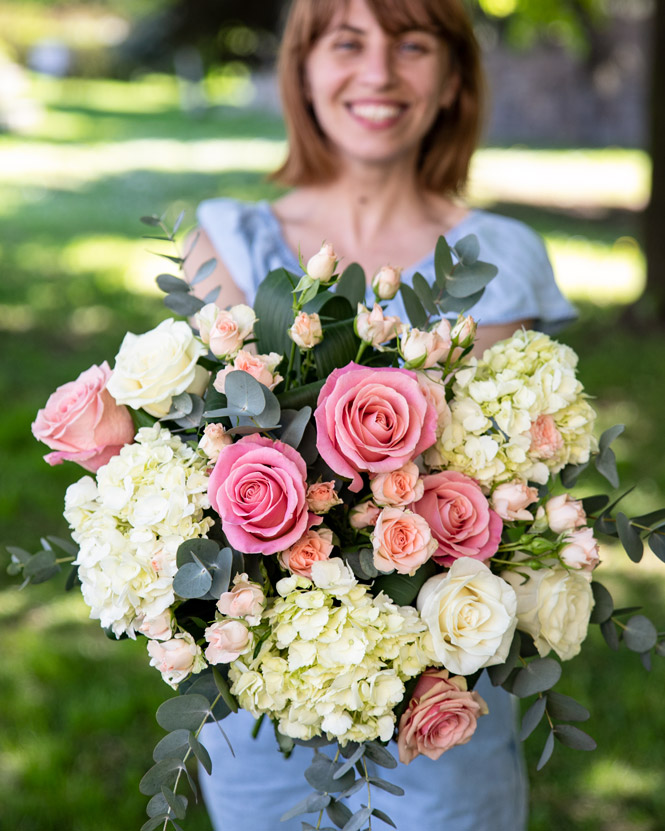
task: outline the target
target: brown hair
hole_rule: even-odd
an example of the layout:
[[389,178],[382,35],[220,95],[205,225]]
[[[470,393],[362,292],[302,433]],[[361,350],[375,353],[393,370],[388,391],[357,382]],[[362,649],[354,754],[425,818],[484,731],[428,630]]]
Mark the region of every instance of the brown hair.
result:
[[[459,93],[450,108],[440,111],[422,145],[417,171],[420,184],[426,191],[442,193],[459,193],[466,183],[470,161],[479,139],[484,93],[478,46],[469,18],[460,0],[365,0],[383,29],[391,35],[417,28],[439,35],[449,48],[453,67],[460,77]],[[283,37],[278,70],[283,109],[289,142],[287,159],[271,178],[291,186],[318,184],[333,180],[338,170],[335,155],[320,128],[305,94],[305,62],[313,46],[326,30],[341,0],[293,0]]]

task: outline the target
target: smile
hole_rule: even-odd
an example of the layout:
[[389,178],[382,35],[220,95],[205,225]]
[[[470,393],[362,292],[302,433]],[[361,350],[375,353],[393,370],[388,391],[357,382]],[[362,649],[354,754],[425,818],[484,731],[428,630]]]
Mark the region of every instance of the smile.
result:
[[384,127],[391,126],[397,122],[406,109],[405,105],[398,104],[378,103],[369,102],[365,103],[351,103],[347,105],[349,111],[355,119],[376,127]]

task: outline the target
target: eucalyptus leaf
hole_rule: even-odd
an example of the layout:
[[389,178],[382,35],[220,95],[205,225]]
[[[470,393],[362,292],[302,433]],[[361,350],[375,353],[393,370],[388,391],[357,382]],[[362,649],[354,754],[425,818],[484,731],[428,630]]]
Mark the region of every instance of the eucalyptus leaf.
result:
[[188,283],[183,279],[167,273],[162,273],[156,279],[157,285],[164,293],[179,292],[188,293],[190,287]]
[[414,289],[405,283],[401,283],[400,290],[407,315],[412,326],[421,329],[425,328],[428,320],[427,313]]
[[665,657],[665,641],[659,641],[659,642],[656,646],[655,650],[656,654],[660,657]]
[[140,222],[149,226],[154,227],[159,227],[163,224],[161,218],[154,215],[140,216]]
[[397,796],[403,796],[405,792],[403,788],[393,783],[378,777],[371,776],[367,778],[371,784],[380,789]]
[[238,415],[259,416],[266,407],[266,401],[261,384],[248,373],[241,370],[236,370],[228,374],[225,379],[225,392],[228,404],[227,408],[230,414]]
[[389,769],[397,767],[397,760],[393,757],[391,753],[387,748],[375,741],[365,743],[365,757],[380,766]]
[[[231,710],[223,698],[219,698],[219,690],[215,681],[213,674],[214,667],[210,667],[197,674],[191,676],[179,685],[179,692],[183,695],[200,695],[206,699],[212,707],[212,702],[216,701],[215,705],[208,717],[208,721],[212,720],[219,722],[225,718],[230,714]],[[222,731],[223,735],[230,747],[231,754],[235,755],[227,737]]]
[[361,831],[367,821],[371,815],[371,809],[367,807],[363,807],[353,815],[343,827],[343,831]]
[[198,739],[193,732],[189,732],[189,746],[197,760],[210,776],[212,772],[212,762],[209,754],[207,750]]
[[372,815],[375,816],[383,822],[389,825],[394,828],[398,828],[394,822],[389,815],[377,808],[373,808],[372,811]]
[[56,536],[47,536],[46,539],[52,544],[59,548],[70,556],[76,557],[78,553],[78,546],[74,544],[71,540],[67,540]]
[[189,730],[180,728],[169,733],[158,742],[153,751],[153,760],[156,762],[166,758],[175,758],[183,760],[186,753],[189,748]]
[[651,653],[650,651],[639,654],[640,659],[646,671],[650,672],[652,668]]
[[607,449],[616,438],[624,432],[625,426],[621,424],[618,424],[604,431],[599,440],[599,452],[601,453]]
[[460,239],[454,246],[454,250],[460,261],[465,265],[469,266],[476,263],[480,254],[480,245],[476,234],[469,234]]
[[632,518],[633,522],[644,526],[655,527],[660,523],[665,521],[665,508],[663,508],[638,516]]
[[217,668],[213,665],[212,670],[213,677],[217,688],[223,700],[229,709],[233,712],[238,712],[239,708],[238,702],[231,692],[228,682]]
[[213,540],[205,538],[193,538],[195,539],[185,540],[178,548],[176,555],[176,563],[179,568],[186,563],[190,562],[194,562],[194,556],[202,562],[209,565],[215,562],[220,550],[219,545]]
[[364,271],[358,263],[351,263],[343,272],[336,284],[335,289],[335,293],[346,298],[354,311],[359,303],[365,303],[366,283],[366,276]]
[[623,632],[623,639],[627,647],[632,651],[643,653],[652,649],[656,644],[658,640],[658,634],[655,626],[649,619],[642,615],[635,615],[626,622]]
[[[144,823],[141,827],[140,831],[156,831],[156,829],[164,826],[164,823],[168,816],[169,816],[167,812],[162,815],[156,815]],[[159,796],[163,801],[163,797],[160,792]]]
[[215,269],[217,264],[216,258],[210,258],[200,265],[191,281],[190,285],[194,286],[201,282],[211,275]]
[[597,455],[594,459],[595,466],[598,471],[614,488],[618,488],[620,484],[616,464],[616,459],[614,451],[608,447]]
[[351,818],[352,816],[352,812],[345,804],[338,800],[332,799],[325,809],[329,817],[338,828],[342,829]]
[[619,538],[630,559],[634,562],[639,563],[642,559],[644,547],[642,539],[636,529],[631,525],[630,521],[624,513],[618,512],[616,516],[616,521]]
[[184,765],[182,761],[172,758],[168,758],[160,761],[150,768],[142,778],[139,784],[139,789],[142,794],[150,796],[161,792],[162,785],[174,785],[179,771],[184,769]]
[[560,679],[562,671],[560,663],[552,658],[536,658],[531,661],[517,673],[512,688],[512,693],[521,698],[551,689]]
[[179,819],[184,819],[186,815],[186,805],[183,806],[172,789],[171,789],[162,784],[161,793],[172,815]]
[[440,289],[444,287],[446,278],[451,274],[453,267],[453,261],[450,247],[444,237],[440,236],[437,241],[435,248],[434,261],[434,269],[436,282]]
[[184,729],[195,731],[205,722],[210,712],[210,702],[201,694],[187,694],[166,699],[159,707],[156,714],[158,724],[165,730],[172,731],[179,729]]
[[606,621],[611,617],[614,610],[614,603],[611,595],[604,585],[594,580],[591,585],[594,598],[594,607],[591,614],[590,622],[601,624]]
[[[160,791],[149,800],[146,810],[149,817],[163,816],[168,815],[170,810],[169,805],[163,795]],[[184,810],[186,810],[188,803],[187,798],[183,795],[175,795],[177,800]]]
[[583,498],[581,501],[585,512],[587,516],[594,514],[599,511],[602,511],[608,504],[610,500],[608,496],[604,494],[600,494]]
[[524,714],[521,721],[521,726],[519,735],[520,741],[525,741],[528,736],[533,732],[540,722],[545,712],[547,702],[547,698],[544,696],[536,699]]
[[218,286],[214,288],[207,292],[203,299],[204,304],[208,304],[216,301],[221,291],[221,287]]
[[374,564],[374,554],[373,549],[366,548],[359,550],[359,560],[361,568],[367,577],[371,579],[378,576],[379,572]]
[[304,813],[311,813],[318,812],[326,808],[331,801],[331,797],[326,794],[322,794],[314,793],[309,795],[294,806],[281,816],[282,822],[292,819]]
[[659,532],[654,532],[649,535],[649,545],[652,551],[661,561],[665,562],[665,535]]
[[60,565],[56,563],[55,554],[51,551],[41,551],[32,556],[23,567],[23,576],[29,579],[32,584],[38,584],[47,581],[60,572]]
[[560,478],[563,485],[567,490],[575,486],[579,477],[588,467],[590,463],[586,462],[578,465],[574,465],[570,464],[565,466],[560,473]]
[[550,691],[547,696],[547,709],[548,713],[552,718],[563,721],[587,721],[590,717],[590,713],[584,706],[571,697],[554,691]]
[[174,419],[175,423],[179,426],[185,429],[194,429],[200,426],[203,416],[205,405],[203,399],[197,396],[190,395],[191,408],[187,414],[178,417]]
[[212,582],[212,576],[208,570],[203,564],[199,565],[193,562],[184,564],[176,573],[173,579],[173,589],[176,594],[183,598],[200,598],[205,596],[211,588]]
[[282,411],[281,415],[281,419],[283,427],[279,436],[279,440],[289,445],[297,450],[303,438],[303,435],[312,415],[312,407],[306,406],[297,411]]
[[439,308],[443,314],[449,315],[453,313],[460,314],[466,313],[470,309],[480,300],[484,293],[484,288],[473,294],[463,298],[454,297],[444,290],[439,301]]
[[183,317],[193,317],[204,305],[203,301],[193,295],[180,292],[173,292],[168,294],[164,298],[164,303],[170,310]]
[[355,779],[355,774],[351,769],[336,779],[334,775],[342,765],[334,763],[326,756],[317,752],[311,764],[305,771],[304,776],[309,785],[317,791],[329,793],[337,793],[343,791],[353,783]]
[[518,661],[520,653],[521,638],[519,632],[515,631],[508,654],[504,663],[496,665],[490,666],[487,671],[491,681],[494,686],[500,686],[504,684]]
[[217,600],[224,592],[228,591],[233,565],[233,554],[232,549],[226,547],[217,554],[214,560],[210,565],[211,570],[212,582],[209,591],[211,598]]
[[594,739],[586,733],[573,725],[567,724],[559,724],[554,727],[553,731],[557,740],[563,744],[576,750],[591,751],[596,749],[597,745]]
[[495,265],[479,261],[471,265],[458,265],[446,281],[445,290],[452,297],[462,299],[474,295],[484,289],[487,285],[499,272]]
[[554,747],[554,732],[550,731],[547,738],[536,769],[539,771],[545,766],[551,757]]
[[359,743],[354,751],[336,771],[333,775],[333,778],[337,779],[342,776],[355,765],[355,763],[361,759],[364,754],[365,750],[364,744]]
[[606,642],[611,649],[615,651],[619,651],[619,640],[615,623],[610,619],[609,619],[600,624],[600,630]]
[[183,415],[189,415],[192,411],[194,405],[192,396],[185,392],[174,396],[171,401],[171,409],[167,417],[173,417]]
[[415,272],[412,278],[412,286],[423,306],[430,315],[438,315],[439,311],[434,298],[430,285],[420,272]]

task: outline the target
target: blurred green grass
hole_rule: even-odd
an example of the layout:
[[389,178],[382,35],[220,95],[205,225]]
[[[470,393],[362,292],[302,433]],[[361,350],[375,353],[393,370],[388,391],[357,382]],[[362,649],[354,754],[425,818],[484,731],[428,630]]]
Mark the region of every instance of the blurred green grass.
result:
[[[67,535],[61,514],[64,489],[81,474],[71,465],[48,469],[42,460],[43,450],[30,435],[30,423],[52,390],[95,362],[112,359],[125,331],[145,332],[166,315],[152,281],[164,263],[146,252],[155,246],[142,240],[141,214],[185,209],[191,222],[198,201],[217,194],[247,199],[270,198],[279,192],[263,178],[283,151],[283,131],[276,119],[222,105],[195,120],[179,112],[175,84],[167,78],[149,78],[130,86],[116,82],[33,80],[33,93],[44,104],[44,118],[29,137],[3,137],[3,166],[0,175],[0,330],[2,407],[0,411],[0,518],[3,542],[37,548],[40,533]],[[138,829],[144,820],[145,800],[136,785],[151,761],[151,749],[161,734],[153,711],[169,691],[150,667],[142,643],[107,641],[76,593],[64,595],[62,579],[21,593],[0,569],[0,642],[5,650],[0,666],[0,778],[3,794],[0,826],[21,831]],[[620,420],[628,427],[616,446],[623,483],[641,482],[626,502],[629,509],[646,511],[665,502],[665,439],[661,429],[662,389],[665,378],[665,336],[660,330],[627,330],[617,300],[638,297],[644,276],[635,206],[643,196],[644,154],[614,150],[610,159],[635,176],[629,204],[598,186],[609,155],[585,150],[583,166],[592,171],[589,188],[579,181],[583,211],[575,210],[576,193],[534,187],[530,198],[510,187],[539,161],[566,171],[566,157],[578,172],[580,151],[486,151],[479,156],[474,192],[479,203],[529,222],[546,237],[567,292],[582,302],[580,320],[561,336],[581,354],[580,374],[588,391],[597,397],[602,428]],[[535,768],[544,736],[537,732],[526,745],[532,782],[532,831],[571,827],[583,831],[659,831],[665,814],[663,730],[665,723],[660,702],[665,673],[662,661],[647,675],[635,654],[612,654],[593,631],[586,651],[566,668],[560,689],[579,698],[593,713],[587,728],[600,744],[597,752],[585,755],[558,746],[550,764],[538,775]],[[602,578],[625,603],[644,602],[657,619],[665,598],[665,574],[650,557],[645,568],[634,568],[621,553],[606,551]],[[609,283],[604,267],[628,249],[629,254],[617,285],[602,297],[599,289]],[[201,806],[192,811],[185,826],[191,831],[210,829]],[[574,283],[564,277],[568,268],[576,269]]]

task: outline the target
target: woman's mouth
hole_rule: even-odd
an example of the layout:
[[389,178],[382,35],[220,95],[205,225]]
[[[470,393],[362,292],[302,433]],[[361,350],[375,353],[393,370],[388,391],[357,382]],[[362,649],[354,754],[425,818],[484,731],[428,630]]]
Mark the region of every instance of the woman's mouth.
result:
[[394,103],[378,102],[353,102],[346,105],[348,110],[354,119],[364,125],[374,129],[384,129],[392,126],[397,123],[407,108],[406,105]]

